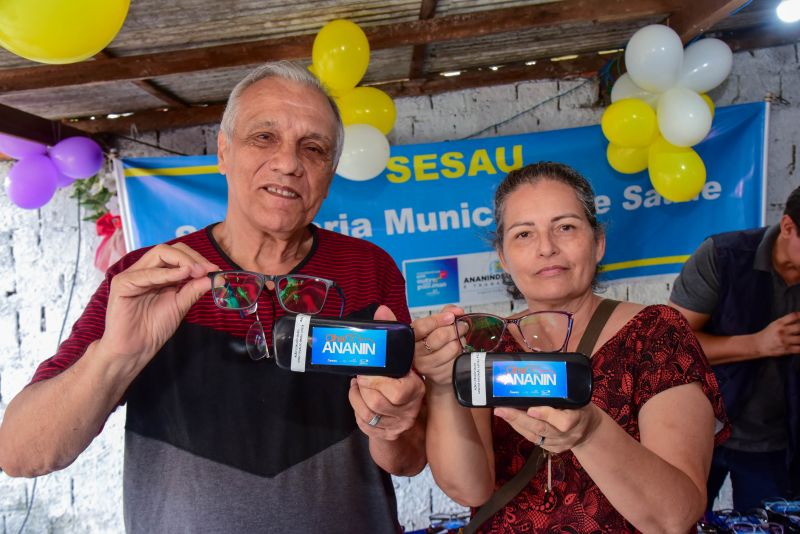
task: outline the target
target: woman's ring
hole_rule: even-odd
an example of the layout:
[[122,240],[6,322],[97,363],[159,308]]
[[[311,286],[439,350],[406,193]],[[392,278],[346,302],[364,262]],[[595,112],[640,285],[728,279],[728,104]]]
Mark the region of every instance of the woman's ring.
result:
[[540,438],[538,442],[537,441],[537,446],[542,447],[545,441],[545,436],[540,436]]
[[380,414],[375,414],[372,418],[367,424],[372,427],[376,427],[380,421],[382,417]]

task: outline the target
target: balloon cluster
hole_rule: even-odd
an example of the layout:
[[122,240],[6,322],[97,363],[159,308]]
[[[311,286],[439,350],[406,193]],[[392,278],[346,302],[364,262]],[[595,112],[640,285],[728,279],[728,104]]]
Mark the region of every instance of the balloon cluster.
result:
[[385,168],[389,158],[389,144],[386,136],[393,127],[396,117],[396,108],[391,98],[384,92],[374,87],[356,87],[366,72],[369,61],[369,44],[366,36],[359,26],[348,20],[334,20],[323,27],[316,36],[313,45],[311,70],[329,90],[336,100],[345,128],[343,151],[335,173],[345,178],[357,181],[369,180],[380,174]]
[[0,5],[0,45],[11,52],[24,58],[43,63],[58,64],[78,62],[97,54],[111,42],[121,28],[128,11],[130,0],[1,0]]
[[607,108],[601,120],[602,131],[610,143],[607,150],[608,163],[619,172],[632,175],[648,168],[651,182],[656,191],[666,199],[677,202],[690,200],[701,192],[706,179],[706,170],[702,159],[691,147],[704,139],[710,131],[715,105],[705,93],[724,81],[732,68],[732,53],[728,45],[717,39],[710,38],[699,40],[684,49],[680,38],[675,31],[665,25],[649,25],[637,31],[628,42],[625,54],[626,71],[614,84],[611,94],[612,105]]
[[10,170],[5,180],[5,191],[11,201],[19,207],[26,209],[38,209],[52,198],[57,188],[69,186],[74,180],[94,176],[103,165],[104,159],[102,150],[97,143],[87,137],[71,137],[61,141],[48,150],[45,145],[0,133],[0,152],[19,160]]

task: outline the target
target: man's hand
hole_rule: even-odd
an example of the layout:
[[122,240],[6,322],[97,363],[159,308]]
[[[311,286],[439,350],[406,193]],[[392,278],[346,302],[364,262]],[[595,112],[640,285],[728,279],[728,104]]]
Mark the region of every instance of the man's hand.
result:
[[773,356],[780,356],[792,354],[800,354],[800,312],[793,312],[779,318],[772,322],[764,329],[754,335],[754,341],[756,349],[758,355],[766,357]]
[[130,368],[130,372],[138,372],[156,353],[173,334],[190,308],[211,286],[206,273],[219,269],[185,244],[179,243],[174,245],[158,245],[147,252],[133,265],[113,278],[111,282],[103,337],[98,342],[100,352],[109,355]]
[[[412,370],[405,376],[398,379],[378,376],[359,376],[351,380],[349,399],[354,411],[358,425],[367,436],[392,441],[397,440],[401,434],[414,427],[421,408],[425,392],[423,380]],[[387,306],[380,306],[374,316],[374,320],[396,320],[395,316]],[[373,425],[368,424],[372,421]]]
[[[404,433],[414,427],[420,412],[425,391],[421,378],[412,371],[400,379],[375,376],[359,376],[351,381],[349,400],[354,410],[358,426],[369,437],[392,441],[396,440]],[[380,416],[377,422],[373,421],[376,416]],[[370,420],[375,425],[369,425]]]
[[[390,474],[401,476],[412,476],[418,474],[426,465],[425,444],[425,418],[422,412],[425,393],[425,389],[422,379],[413,370],[405,376],[398,379],[378,376],[359,376],[352,379],[349,394],[349,400],[354,411],[357,424],[361,430],[369,439],[370,454],[377,465]],[[380,306],[374,316],[374,320],[395,320],[395,316],[387,306]]]

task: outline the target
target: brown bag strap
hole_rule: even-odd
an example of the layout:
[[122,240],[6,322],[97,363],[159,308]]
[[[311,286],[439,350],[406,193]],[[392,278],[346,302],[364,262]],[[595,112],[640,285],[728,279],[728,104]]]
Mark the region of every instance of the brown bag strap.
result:
[[[488,501],[478,509],[468,524],[459,531],[465,534],[474,534],[480,526],[518,495],[534,476],[545,459],[547,455],[541,447],[535,446],[522,469],[511,479],[498,489]],[[611,314],[620,302],[612,299],[604,299],[600,303],[593,314],[579,343],[577,351],[591,358],[591,352]]]
[[467,525],[460,530],[464,534],[474,534],[481,525],[501,509],[517,495],[518,495],[534,476],[546,457],[546,453],[541,447],[535,446],[531,454],[522,469],[511,479],[498,489],[486,503],[480,507]]
[[591,358],[593,349],[598,339],[600,334],[613,311],[621,302],[610,299],[603,299],[595,310],[577,347],[577,352]]

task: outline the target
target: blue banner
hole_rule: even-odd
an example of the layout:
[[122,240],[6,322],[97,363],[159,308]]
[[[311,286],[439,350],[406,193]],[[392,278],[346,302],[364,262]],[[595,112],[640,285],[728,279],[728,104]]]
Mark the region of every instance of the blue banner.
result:
[[[404,272],[411,308],[435,307],[455,301],[464,305],[503,300],[502,272],[491,246],[493,192],[508,171],[542,159],[570,164],[588,178],[595,189],[598,212],[607,229],[607,245],[602,277],[607,281],[674,273],[705,237],[714,233],[763,225],[764,216],[766,103],[754,103],[718,108],[709,136],[695,148],[707,167],[707,183],[697,199],[683,203],[669,203],[652,189],[646,171],[635,175],[621,175],[608,166],[605,155],[607,143],[598,126],[501,137],[392,147],[388,167],[378,178],[365,182],[352,182],[337,176],[315,222],[320,226],[374,242],[389,252]],[[216,168],[216,156],[123,159],[121,196],[129,246],[138,247],[162,242],[224,218],[227,186]]]

